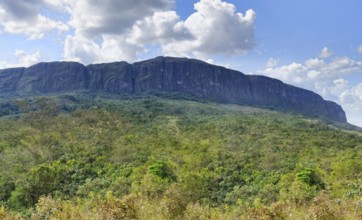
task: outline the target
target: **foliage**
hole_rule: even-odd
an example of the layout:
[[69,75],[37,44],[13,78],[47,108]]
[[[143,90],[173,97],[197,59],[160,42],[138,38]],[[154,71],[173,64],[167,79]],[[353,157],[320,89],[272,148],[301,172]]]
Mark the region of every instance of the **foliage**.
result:
[[312,219],[358,219],[362,217],[361,199],[362,160],[362,134],[354,131],[341,130],[329,124],[304,118],[297,115],[241,106],[204,103],[187,100],[173,100],[151,96],[114,99],[100,96],[88,97],[65,96],[36,98],[15,101],[20,115],[0,118],[0,218],[9,219],[24,218],[43,219],[302,219],[307,216]]

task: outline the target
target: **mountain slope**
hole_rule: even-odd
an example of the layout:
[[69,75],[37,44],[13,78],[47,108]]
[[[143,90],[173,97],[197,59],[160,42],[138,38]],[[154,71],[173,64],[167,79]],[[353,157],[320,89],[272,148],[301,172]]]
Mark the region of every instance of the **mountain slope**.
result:
[[63,219],[197,219],[201,216],[209,219],[361,219],[362,211],[358,206],[361,197],[362,149],[362,133],[338,130],[319,121],[292,114],[257,108],[216,103],[166,99],[158,97],[134,98],[128,100],[99,98],[92,99],[66,96],[67,106],[82,104],[81,108],[65,112],[61,110],[65,105],[55,98],[40,98],[34,102],[35,110],[10,118],[0,118],[0,219],[14,219],[9,216],[21,212],[28,219]]
[[323,100],[321,96],[310,91],[285,84],[281,81],[263,76],[245,75],[240,72],[209,64],[198,60],[182,58],[162,57],[131,64],[124,62],[120,62],[104,64],[97,64],[86,66],[73,62],[62,62],[40,63],[28,68],[19,68],[0,70],[0,92],[1,96],[12,95],[44,95],[57,93],[86,92],[90,93],[104,92],[114,94],[136,94],[153,91],[166,93],[176,92],[210,100],[226,103],[240,104],[263,107],[288,110],[312,117],[317,117],[342,123],[346,123],[346,117],[342,108],[335,103]]

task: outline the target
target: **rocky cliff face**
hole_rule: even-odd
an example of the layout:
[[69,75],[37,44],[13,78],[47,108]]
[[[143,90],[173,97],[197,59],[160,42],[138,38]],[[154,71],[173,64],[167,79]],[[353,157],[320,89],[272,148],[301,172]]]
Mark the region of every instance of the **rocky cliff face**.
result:
[[105,92],[115,94],[124,94],[141,93],[150,91],[167,92],[177,92],[224,103],[231,103],[289,110],[308,116],[318,117],[340,122],[346,122],[346,117],[342,108],[335,103],[323,100],[322,97],[310,91],[285,84],[278,80],[262,76],[245,75],[240,72],[208,64],[198,60],[182,58],[158,57],[157,58],[131,64],[124,62],[120,62],[104,64],[97,64],[86,66],[73,62],[62,62],[42,63],[26,68],[17,68],[0,70],[0,94],[42,95],[53,93],[61,93],[81,91],[92,92]]

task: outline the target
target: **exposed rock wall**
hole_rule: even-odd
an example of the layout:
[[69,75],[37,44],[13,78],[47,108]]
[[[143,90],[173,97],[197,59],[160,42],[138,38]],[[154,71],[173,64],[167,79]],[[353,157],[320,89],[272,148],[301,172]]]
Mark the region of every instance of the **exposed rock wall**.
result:
[[6,93],[27,95],[83,91],[90,92],[103,92],[115,94],[123,94],[140,93],[149,91],[170,92],[177,92],[211,100],[227,103],[241,104],[289,110],[308,116],[319,117],[340,122],[346,122],[346,117],[342,108],[334,102],[326,101],[319,95],[310,91],[285,84],[278,80],[263,76],[245,75],[240,72],[213,65],[195,59],[164,57],[157,58],[131,64],[124,62],[119,62],[103,64],[95,64],[87,66],[73,62],[62,62],[42,63],[26,68],[17,68],[0,70],[0,94]]

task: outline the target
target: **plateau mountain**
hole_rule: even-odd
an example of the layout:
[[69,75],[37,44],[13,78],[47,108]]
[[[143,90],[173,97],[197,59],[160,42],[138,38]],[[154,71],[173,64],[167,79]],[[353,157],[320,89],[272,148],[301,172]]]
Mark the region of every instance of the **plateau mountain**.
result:
[[345,123],[346,119],[345,113],[339,105],[333,102],[324,100],[321,96],[311,91],[286,84],[279,80],[259,75],[246,75],[241,72],[214,65],[198,60],[185,58],[163,57],[157,57],[152,59],[134,63],[120,62],[85,65],[75,62],[57,62],[41,63],[25,68],[14,68],[0,70],[0,96],[26,96],[77,93],[96,93],[100,92],[112,94],[141,94],[147,92],[170,93],[178,93],[218,102],[253,106],[291,111],[307,116]]

